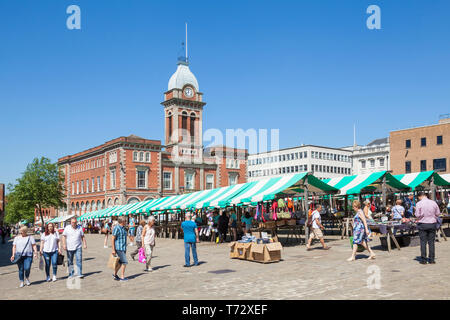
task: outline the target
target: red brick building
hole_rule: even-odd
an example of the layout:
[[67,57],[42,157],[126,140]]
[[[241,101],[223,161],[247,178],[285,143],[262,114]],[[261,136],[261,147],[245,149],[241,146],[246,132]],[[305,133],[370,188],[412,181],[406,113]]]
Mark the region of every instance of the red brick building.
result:
[[246,182],[247,162],[248,151],[220,146],[204,149],[202,135],[203,108],[206,104],[203,100],[203,93],[200,92],[197,80],[190,70],[187,61],[178,61],[177,71],[170,78],[167,90],[164,94],[163,106],[165,126],[165,146],[158,140],[151,140],[131,135],[127,137],[120,137],[93,148],[60,158],[58,163],[65,176],[66,207],[60,214],[81,214],[91,211],[120,204],[126,204],[164,196],[220,187]]

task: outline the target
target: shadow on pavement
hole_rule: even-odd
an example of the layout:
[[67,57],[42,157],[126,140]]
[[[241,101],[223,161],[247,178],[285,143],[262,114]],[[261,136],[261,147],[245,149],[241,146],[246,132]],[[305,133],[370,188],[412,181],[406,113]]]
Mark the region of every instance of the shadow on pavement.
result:
[[145,273],[138,273],[140,274],[131,275],[127,277],[129,280],[135,279],[136,278],[144,274]]
[[160,266],[152,267],[152,268],[155,272],[156,270],[171,266],[172,265],[164,265]]

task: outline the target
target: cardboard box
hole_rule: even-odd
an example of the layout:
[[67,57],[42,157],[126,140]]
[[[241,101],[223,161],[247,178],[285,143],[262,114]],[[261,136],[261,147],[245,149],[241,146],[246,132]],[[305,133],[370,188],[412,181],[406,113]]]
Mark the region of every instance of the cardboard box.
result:
[[238,243],[240,242],[236,243],[237,258],[242,259],[247,259],[250,253],[251,247],[252,247],[252,243]]
[[278,261],[281,260],[281,254],[282,246],[280,242],[273,242],[275,243],[261,244],[254,244],[251,246],[250,253],[248,260],[256,261],[265,263]]
[[230,258],[238,258],[237,243],[238,242],[232,242],[229,244],[230,250]]
[[256,231],[253,231],[252,233],[251,231],[251,235],[256,237],[257,239],[261,238],[261,232]]

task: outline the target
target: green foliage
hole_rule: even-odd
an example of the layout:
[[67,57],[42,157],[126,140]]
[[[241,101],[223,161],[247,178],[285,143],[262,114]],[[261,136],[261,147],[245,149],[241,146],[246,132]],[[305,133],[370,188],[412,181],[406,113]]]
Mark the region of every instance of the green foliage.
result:
[[[63,205],[64,192],[63,187],[64,177],[58,168],[56,163],[53,164],[48,158],[42,157],[40,159],[36,158],[28,165],[25,171],[14,186],[10,184],[8,187],[9,191],[5,220],[9,223],[15,223],[23,219],[30,221],[34,220],[34,212],[36,208],[40,213],[42,209],[52,207],[57,208]],[[42,223],[43,221],[42,213],[40,214]]]

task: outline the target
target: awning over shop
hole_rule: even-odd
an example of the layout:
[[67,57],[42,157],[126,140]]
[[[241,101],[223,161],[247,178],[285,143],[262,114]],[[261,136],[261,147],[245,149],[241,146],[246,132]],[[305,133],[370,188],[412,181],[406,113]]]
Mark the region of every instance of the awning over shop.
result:
[[145,201],[143,202],[141,206],[135,209],[130,211],[130,214],[140,214],[149,213],[150,211],[149,209],[155,205],[165,200],[167,198],[163,197],[165,198],[161,198]]
[[432,186],[430,186],[432,178],[434,179],[434,184],[437,186],[443,186],[450,185],[450,182],[446,181],[444,178],[434,171],[428,171],[424,172],[411,173],[407,174],[394,175],[394,177],[404,184],[408,185],[410,187],[414,190],[418,187],[427,188],[429,189]]
[[253,184],[253,181],[252,183],[248,183],[238,184],[226,187],[223,187],[224,190],[222,192],[212,199],[203,203],[202,207],[205,208],[222,208],[227,206],[231,199],[245,191],[249,186]]
[[340,177],[324,180],[322,181],[340,190],[339,195],[345,195],[365,193],[376,192],[382,192],[383,179],[386,178],[386,192],[401,191],[411,190],[409,186],[401,182],[388,172],[386,171],[381,171],[367,174],[348,176]]
[[307,187],[309,192],[320,193],[337,193],[338,189],[325,183],[312,175],[307,173],[300,173],[296,174],[291,174],[280,177],[276,177],[259,181],[242,194],[237,196],[231,200],[232,204],[258,202],[271,200],[280,196],[292,196],[302,194]]
[[190,204],[190,208],[198,209],[205,208],[209,207],[211,205],[212,207],[214,203],[217,203],[217,207],[219,206],[218,203],[222,201],[223,202],[233,196],[246,189],[246,187],[251,183],[247,183],[243,184],[240,184],[226,187],[218,188],[211,190],[211,193],[208,194],[194,203]]

